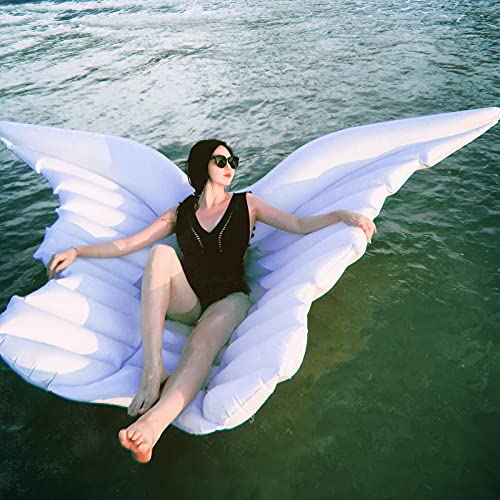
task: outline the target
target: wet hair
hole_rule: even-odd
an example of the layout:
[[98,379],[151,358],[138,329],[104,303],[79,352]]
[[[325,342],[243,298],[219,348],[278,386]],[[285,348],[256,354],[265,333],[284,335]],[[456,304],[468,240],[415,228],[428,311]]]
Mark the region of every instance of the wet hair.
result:
[[222,145],[233,155],[232,149],[223,141],[216,139],[204,139],[206,140],[201,140],[192,146],[187,162],[187,174],[190,185],[194,188],[195,206],[197,206],[199,198],[207,182],[211,182],[208,171],[208,164],[213,153],[218,146]]

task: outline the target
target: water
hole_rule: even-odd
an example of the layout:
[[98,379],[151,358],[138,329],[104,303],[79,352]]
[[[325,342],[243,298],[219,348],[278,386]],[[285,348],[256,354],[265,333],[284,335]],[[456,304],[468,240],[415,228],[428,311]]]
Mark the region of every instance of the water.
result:
[[[308,351],[301,369],[293,379],[279,386],[250,424],[204,437],[191,437],[172,427],[162,437],[148,466],[135,464],[117,442],[117,430],[130,422],[123,409],[67,401],[28,385],[2,363],[0,390],[0,496],[7,498],[98,498],[379,499],[487,499],[500,497],[498,464],[500,367],[499,324],[498,126],[433,168],[416,173],[395,196],[388,198],[376,223],[379,231],[362,259],[349,268],[331,292],[313,304],[309,317]],[[234,188],[253,183],[303,143],[336,130],[366,123],[498,104],[496,48],[498,9],[492,0],[458,1],[374,0],[249,2],[244,0],[199,2],[188,8],[183,1],[0,2],[0,112],[3,119],[122,135],[150,145],[182,166],[191,145],[201,138],[220,137],[232,145],[243,161]],[[46,181],[2,149],[0,155],[0,312],[14,293],[23,296],[45,284],[44,266],[31,257],[43,238],[44,228],[54,223],[57,202]]]

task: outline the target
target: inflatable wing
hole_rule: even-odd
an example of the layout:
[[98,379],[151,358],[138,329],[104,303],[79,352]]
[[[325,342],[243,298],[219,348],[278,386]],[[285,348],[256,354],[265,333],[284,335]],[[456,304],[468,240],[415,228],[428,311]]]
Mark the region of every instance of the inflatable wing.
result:
[[[138,388],[142,367],[140,324],[140,281],[147,258],[148,248],[124,257],[109,259],[80,258],[41,288],[23,298],[15,295],[0,316],[0,354],[8,365],[28,382],[71,400],[128,406]],[[363,230],[339,223],[304,236],[281,231],[258,223],[246,259],[246,271],[252,291],[253,307],[219,354],[201,390],[172,424],[191,434],[204,434],[234,427],[248,420],[270,396],[278,383],[291,378],[298,370],[304,358],[307,340],[307,315],[312,302],[332,288],[348,265],[359,259],[367,247]],[[33,256],[47,265],[53,253],[74,246],[112,240],[137,232],[192,191],[185,176],[171,161],[152,149],[127,139],[90,133],[0,121],[0,137],[7,147],[48,180],[60,200],[57,221],[46,230],[44,240]],[[376,218],[387,196],[395,193],[415,170],[430,167],[485,132],[499,120],[500,108],[480,109],[386,122],[351,128],[320,137],[300,147],[257,183],[246,188],[276,207],[301,216],[325,213],[342,207]],[[173,372],[191,328],[166,320],[163,347],[163,360],[168,371]],[[175,236],[165,241],[175,245]]]

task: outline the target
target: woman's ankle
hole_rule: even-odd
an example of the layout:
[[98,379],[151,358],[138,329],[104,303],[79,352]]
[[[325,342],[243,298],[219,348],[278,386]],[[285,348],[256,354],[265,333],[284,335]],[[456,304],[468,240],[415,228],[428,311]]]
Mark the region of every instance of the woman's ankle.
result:
[[162,374],[165,369],[163,361],[161,357],[162,356],[158,357],[143,357],[143,372],[153,375]]

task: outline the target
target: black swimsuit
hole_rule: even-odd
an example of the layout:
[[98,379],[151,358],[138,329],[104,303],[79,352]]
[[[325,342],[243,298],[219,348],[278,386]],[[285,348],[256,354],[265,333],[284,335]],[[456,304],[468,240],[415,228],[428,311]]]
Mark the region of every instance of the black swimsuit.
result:
[[234,193],[224,214],[212,231],[208,232],[200,225],[194,211],[195,196],[191,195],[180,203],[177,210],[176,232],[178,243],[183,255],[182,266],[189,283],[200,300],[203,311],[212,303],[232,293],[237,292],[249,293],[249,288],[244,274],[243,259],[249,243],[249,214],[245,191],[242,193]]

